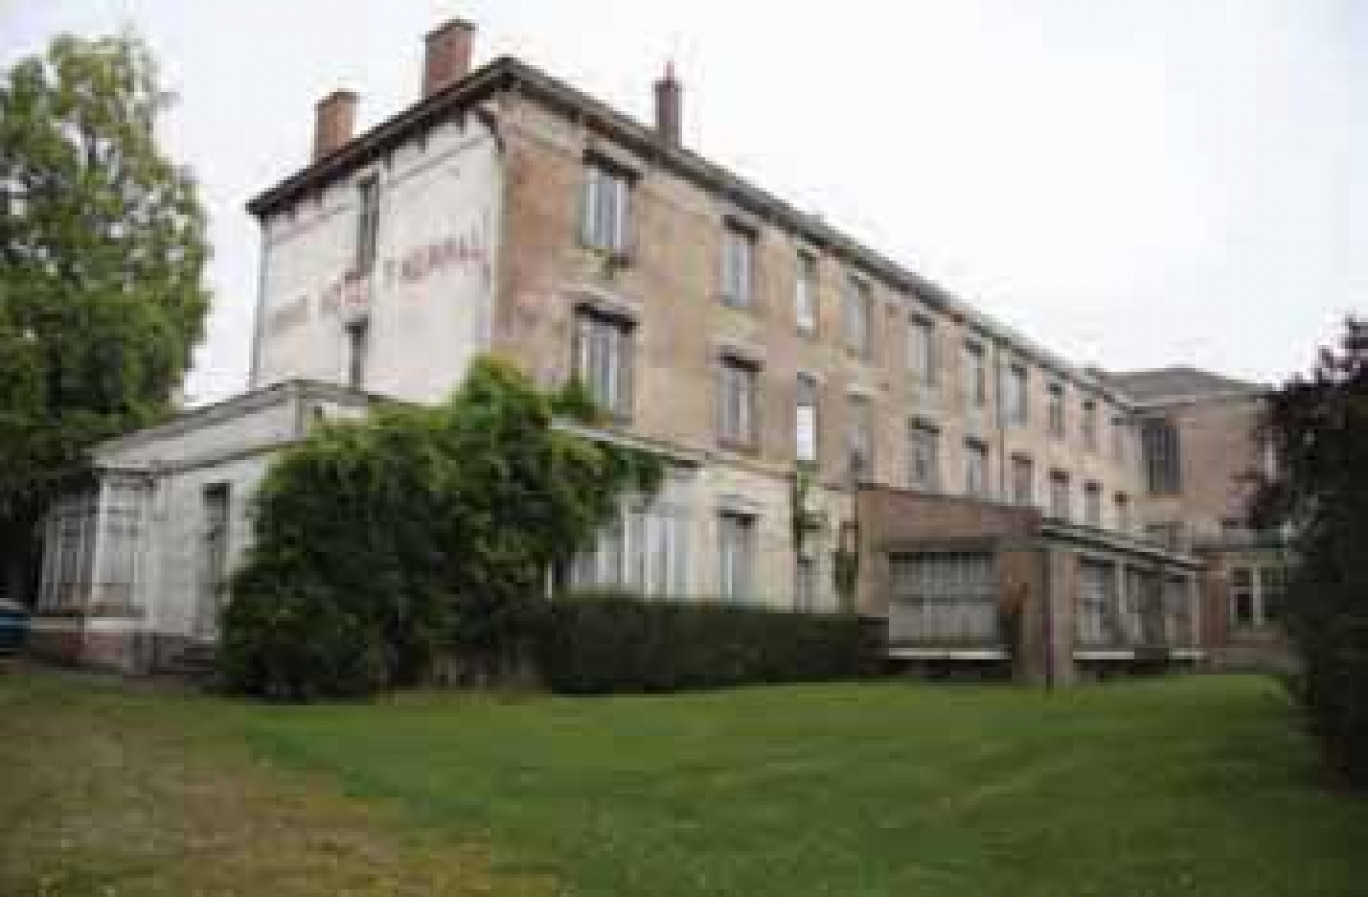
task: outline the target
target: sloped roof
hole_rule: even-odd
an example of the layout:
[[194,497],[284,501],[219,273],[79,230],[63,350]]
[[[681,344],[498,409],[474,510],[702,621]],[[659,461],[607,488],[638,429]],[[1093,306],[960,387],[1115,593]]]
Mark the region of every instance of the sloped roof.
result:
[[1264,386],[1188,366],[1174,366],[1147,370],[1108,373],[1104,376],[1118,389],[1140,404],[1170,400],[1179,400],[1231,394],[1257,394],[1265,390]]

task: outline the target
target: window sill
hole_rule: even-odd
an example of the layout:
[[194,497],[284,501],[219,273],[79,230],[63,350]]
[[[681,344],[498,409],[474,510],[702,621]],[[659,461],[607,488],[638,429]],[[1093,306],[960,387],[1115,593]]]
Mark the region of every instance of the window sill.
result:
[[624,249],[616,249],[599,246],[580,240],[580,246],[583,251],[595,258],[603,268],[606,273],[612,273],[631,267],[634,261],[632,253]]
[[760,456],[760,448],[758,444],[742,442],[724,437],[719,437],[717,441],[718,447],[725,451],[752,458]]
[[751,314],[757,314],[757,306],[753,298],[743,302],[738,301],[726,293],[718,294],[718,303],[723,307],[736,312]]

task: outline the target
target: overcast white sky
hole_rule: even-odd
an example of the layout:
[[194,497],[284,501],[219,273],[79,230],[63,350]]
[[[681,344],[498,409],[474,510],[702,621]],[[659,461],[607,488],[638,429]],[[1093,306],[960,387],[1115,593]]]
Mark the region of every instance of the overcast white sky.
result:
[[1368,307],[1368,3],[1352,0],[1129,0],[961,0],[819,4],[717,0],[489,0],[485,2],[242,0],[214,4],[173,0],[0,0],[0,66],[39,49],[60,30],[94,35],[130,23],[149,40],[180,103],[165,121],[166,147],[197,172],[212,219],[214,311],[188,387],[197,402],[223,397],[244,386],[256,288],[257,230],[242,205],[307,160],[315,100],[338,85],[359,91],[363,128],[416,99],[422,34],[445,17],[459,15],[478,23],[477,61],[515,54],[646,120],[652,81],[671,57],[685,85],[685,139],[691,146],[939,282],[987,312],[1075,361],[1117,369],[1188,363],[1267,381],[1305,367],[1344,313]]

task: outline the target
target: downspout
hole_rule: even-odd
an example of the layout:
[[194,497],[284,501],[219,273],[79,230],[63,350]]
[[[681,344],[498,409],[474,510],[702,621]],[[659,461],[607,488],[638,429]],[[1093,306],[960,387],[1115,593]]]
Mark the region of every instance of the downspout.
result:
[[1044,567],[1042,580],[1043,588],[1042,612],[1044,632],[1045,687],[1048,694],[1054,690],[1056,664],[1053,625],[1054,621],[1053,606],[1053,589],[1052,576],[1053,556],[1048,540],[1042,540]]
[[[473,111],[476,118],[487,127],[494,145],[498,168],[497,209],[492,210],[498,219],[489,230],[494,239],[488,250],[497,257],[489,261],[491,282],[488,286],[486,304],[479,327],[479,336],[485,352],[494,351],[497,310],[500,299],[499,294],[511,280],[509,271],[511,254],[508,250],[511,226],[510,215],[511,204],[507,141],[501,129],[501,112],[497,104],[503,101],[502,94],[496,94],[494,102],[476,107]],[[510,89],[507,93],[517,94]]]
[[1005,395],[1002,360],[1002,344],[995,341],[993,345],[996,408],[997,452],[996,452],[999,470],[999,487],[997,491],[997,499],[1004,502],[1008,500],[1005,427],[1005,417],[1006,411],[1004,399]]

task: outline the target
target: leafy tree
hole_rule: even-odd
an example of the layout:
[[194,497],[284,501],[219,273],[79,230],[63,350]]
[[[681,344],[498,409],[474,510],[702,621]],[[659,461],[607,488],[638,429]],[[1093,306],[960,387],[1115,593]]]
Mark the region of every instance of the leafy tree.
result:
[[69,36],[56,37],[43,55],[22,59],[0,78],[0,540],[13,578],[16,545],[32,551],[34,523],[55,493],[82,477],[87,451],[96,441],[150,424],[166,412],[200,335],[209,299],[201,280],[206,259],[205,218],[190,174],[167,159],[156,143],[155,124],[171,98],[159,89],[155,63],[145,45],[131,34],[87,40]]
[[564,565],[616,511],[620,494],[629,489],[652,492],[660,482],[660,461],[643,453],[582,439],[552,426],[557,416],[590,414],[592,406],[575,385],[557,396],[539,392],[517,368],[491,357],[475,361],[462,387],[444,407],[381,407],[365,421],[326,424],[273,465],[255,500],[255,542],[233,582],[233,597],[225,613],[221,647],[228,684],[238,690],[286,699],[358,695],[422,679],[440,656],[456,658],[471,676],[487,680],[518,662],[545,594],[547,570]]
[[1292,533],[1293,564],[1284,619],[1301,664],[1293,685],[1332,769],[1353,784],[1368,785],[1368,380],[1368,321],[1350,318],[1337,348],[1324,349],[1310,377],[1296,376],[1269,397],[1260,433],[1276,453],[1279,469],[1275,479],[1265,479],[1257,493],[1254,518],[1259,525],[1287,524]]

